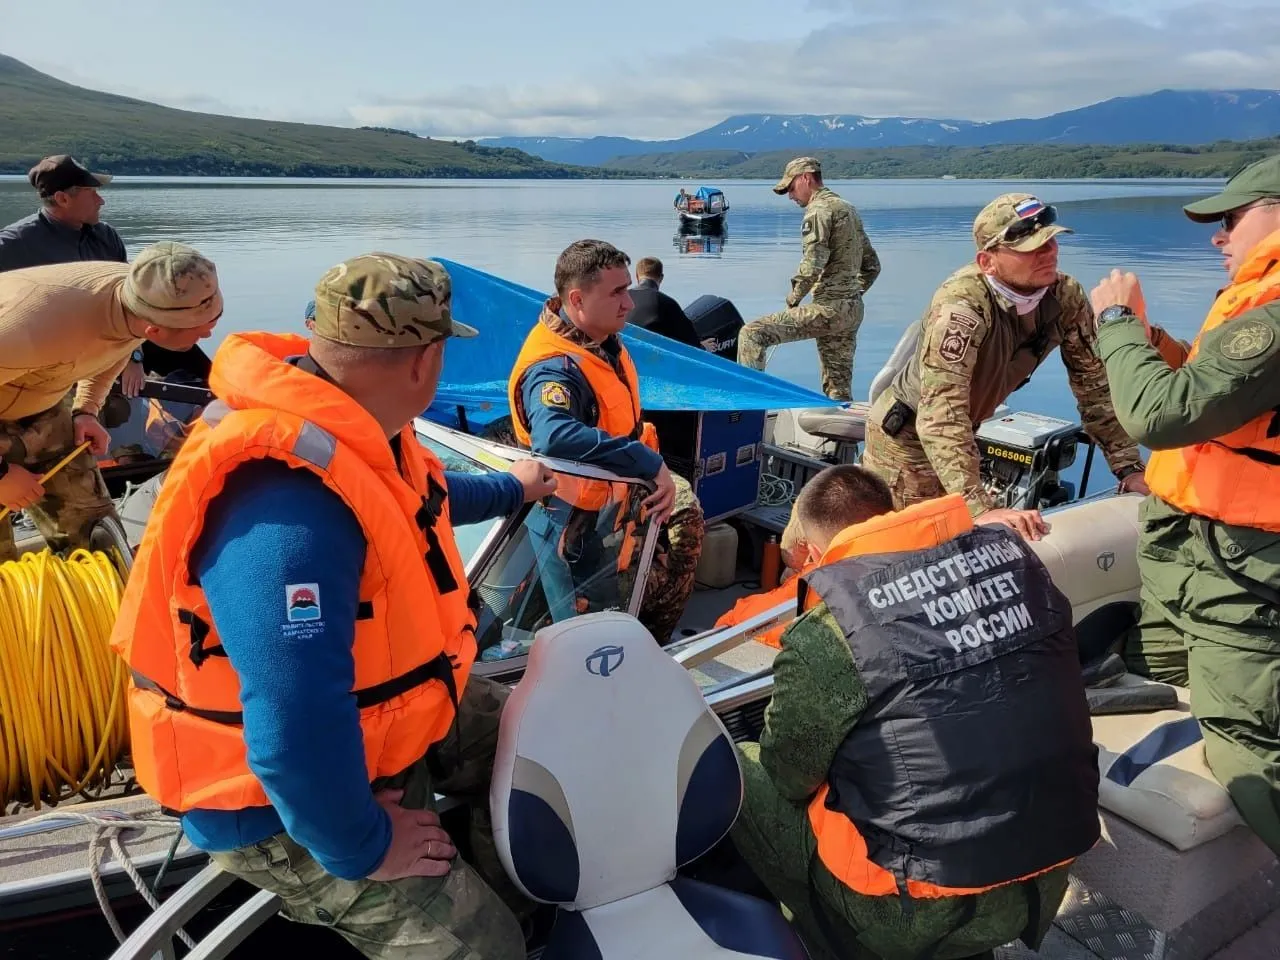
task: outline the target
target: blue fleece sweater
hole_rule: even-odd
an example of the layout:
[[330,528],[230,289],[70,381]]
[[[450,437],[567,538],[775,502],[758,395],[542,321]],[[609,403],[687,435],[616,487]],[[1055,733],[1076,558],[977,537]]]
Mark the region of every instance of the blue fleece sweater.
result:
[[[227,850],[261,841],[283,830],[310,852],[329,873],[347,880],[366,876],[380,865],[391,839],[390,819],[375,802],[368,782],[357,709],[353,698],[354,662],[351,653],[366,540],[354,514],[313,474],[270,459],[242,465],[231,474],[222,493],[212,503],[192,560],[224,649],[240,680],[248,763],[263,784],[272,805],[232,811],[194,810],[183,817],[185,831],[192,844],[209,851]],[[446,474],[451,513],[455,527],[515,512],[523,501],[523,486],[510,474]],[[314,592],[320,615],[300,625],[288,621],[288,598],[302,585]]]

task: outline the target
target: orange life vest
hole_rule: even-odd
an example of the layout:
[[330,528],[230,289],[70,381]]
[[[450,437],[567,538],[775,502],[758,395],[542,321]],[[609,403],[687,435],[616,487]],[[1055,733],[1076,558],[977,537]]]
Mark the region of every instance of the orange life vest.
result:
[[[736,602],[732,609],[720,617],[713,625],[717,628],[735,626],[755,616],[762,614],[787,601],[796,603],[800,579],[817,567],[817,563],[809,562],[799,571],[772,590],[743,597]],[[753,637],[756,641],[779,649],[782,634],[790,623],[789,619],[770,627],[764,632]]]
[[[354,685],[369,781],[405,770],[447,733],[476,654],[475,623],[464,566],[453,537],[442,463],[420,444],[410,426],[400,433],[400,467],[384,434],[372,416],[337,387],[284,361],[307,350],[307,341],[294,335],[231,334],[214,357],[209,383],[217,399],[194,426],[167,475],[151,515],[120,606],[110,643],[134,673],[128,696],[133,761],[139,783],[161,806],[180,812],[195,809],[238,809],[271,803],[247,762],[237,674],[220,648],[218,631],[201,586],[192,579],[191,552],[201,533],[210,501],[221,491],[230,472],[244,462],[269,457],[314,473],[351,508],[369,544],[359,584],[359,610],[353,645]],[[268,644],[272,633],[305,634],[310,621],[320,617],[324,600],[304,583],[286,590],[279,623],[261,624]]]
[[[951,494],[910,506],[849,527],[836,536],[821,559],[822,567],[857,556],[930,549],[973,529],[972,519],[962,496]],[[854,891],[867,896],[889,896],[899,892],[894,875],[887,869],[869,859],[866,843],[855,824],[841,812],[827,807],[828,786],[824,784],[810,801],[808,808],[809,821],[817,842],[817,854],[833,876]],[[937,898],[979,893],[994,887],[968,888],[942,887],[908,878],[905,891],[913,898]],[[822,602],[816,591],[806,591],[803,604],[807,611]],[[1027,878],[1021,877],[1007,881],[1013,883]]]
[[657,430],[652,424],[642,420],[638,374],[628,352],[622,347],[619,359],[623,375],[619,376],[610,364],[584,347],[554,333],[540,320],[532,328],[516,360],[509,379],[508,390],[514,432],[519,443],[526,447],[532,446],[528,420],[523,401],[523,379],[530,367],[545,360],[560,356],[569,357],[586,378],[593,393],[598,413],[595,426],[611,436],[636,438],[657,453],[658,449]]
[[[1232,432],[1209,441],[1178,448],[1154,451],[1144,477],[1152,493],[1183,511],[1234,525],[1280,532],[1280,502],[1274,494],[1280,476],[1280,435],[1271,435],[1278,411],[1267,411]],[[1271,234],[1254,249],[1228,286],[1219,294],[1189,352],[1188,361],[1195,358],[1202,336],[1248,311],[1280,299],[1280,230]]]

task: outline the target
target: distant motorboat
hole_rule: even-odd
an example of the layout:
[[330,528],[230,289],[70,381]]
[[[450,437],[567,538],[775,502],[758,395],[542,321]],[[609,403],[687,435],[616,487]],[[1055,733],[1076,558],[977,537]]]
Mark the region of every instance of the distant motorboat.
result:
[[692,194],[681,188],[675,199],[673,204],[682,225],[695,226],[703,230],[717,229],[724,225],[729,205],[722,191],[717,188],[701,186]]

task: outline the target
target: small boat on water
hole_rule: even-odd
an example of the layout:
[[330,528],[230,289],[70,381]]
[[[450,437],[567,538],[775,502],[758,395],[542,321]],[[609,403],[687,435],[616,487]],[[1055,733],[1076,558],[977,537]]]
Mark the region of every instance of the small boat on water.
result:
[[[1140,581],[1136,560],[1139,497],[1107,489],[1087,494],[1095,448],[1077,422],[1003,409],[978,429],[985,484],[1002,506],[1042,508],[1053,530],[1032,547],[1072,606],[1099,750],[1101,841],[1075,865],[1067,899],[1038,953],[1013,945],[996,952],[999,960],[1252,960],[1280,941],[1280,865],[1240,818],[1204,762],[1202,742],[1192,737],[1187,692],[1112,672],[1090,683],[1088,666],[1135,617]],[[836,405],[800,387],[632,327],[623,335],[640,372],[645,410],[687,413],[699,419],[685,464],[708,516],[707,569],[666,654],[687,671],[726,734],[735,741],[758,739],[772,690],[775,648],[755,639],[764,629],[794,616],[795,603],[784,603],[733,627],[716,629],[713,623],[763,575],[764,543],[784,529],[798,490],[828,464],[856,462],[861,452],[867,406]],[[185,926],[206,960],[256,955],[246,941],[265,928],[282,926],[277,898],[233,882],[177,832],[177,824],[137,791],[122,757],[117,778],[99,801],[58,804],[53,820],[36,820],[29,811],[0,819],[0,941],[25,926],[52,944],[59,937],[57,918],[94,901],[120,904],[135,888],[119,859],[123,852],[162,904],[128,935],[111,960],[174,957]],[[445,260],[454,282],[455,314],[482,327],[482,336],[454,344],[435,404],[414,422],[417,435],[452,471],[502,471],[525,454],[485,436],[505,412],[505,371],[544,295]],[[528,523],[532,504],[515,515],[458,529],[470,583],[481,599],[477,674],[516,685],[532,670],[535,683],[565,683],[531,656],[538,637],[564,636],[573,619],[553,624]],[[580,640],[584,645],[640,643],[626,614],[638,613],[659,530],[634,511],[652,485],[570,461],[548,461],[563,489],[591,487],[598,496],[589,512],[610,518],[597,529],[602,541],[616,536],[615,517],[635,518],[636,563],[604,607],[597,591],[582,591],[597,634]],[[155,475],[142,479],[142,464],[117,463],[136,471],[121,498],[124,526],[103,541],[130,562],[169,454],[153,441]],[[662,882],[637,877],[634,925],[659,939],[687,918],[671,912]],[[609,742],[649,751],[647,702],[612,719]],[[353,956],[335,934],[289,925],[287,936],[297,945],[323,935],[326,955]],[[121,842],[114,862],[85,867],[91,839],[107,831]],[[755,956],[699,940],[696,950],[666,956]],[[558,951],[544,939],[530,944],[532,957],[622,956]],[[195,395],[163,397],[171,413],[199,414]],[[706,863],[695,859],[671,883],[706,880]],[[1142,704],[1152,686],[1176,691],[1159,710]],[[461,808],[439,797],[446,827],[460,829]],[[39,549],[39,533],[25,527],[18,538],[28,549]],[[1076,485],[1064,478],[1081,452],[1085,461]],[[603,870],[610,850],[580,850]],[[572,909],[551,907],[567,928],[578,921]],[[628,822],[610,828],[642,834],[654,825]],[[617,862],[606,873],[627,872],[635,865]],[[727,564],[734,576],[712,575]],[[605,561],[600,577],[617,570]]]
[[715,187],[701,186],[692,195],[683,188],[680,189],[673,203],[681,224],[710,231],[724,227],[729,205],[722,191]]

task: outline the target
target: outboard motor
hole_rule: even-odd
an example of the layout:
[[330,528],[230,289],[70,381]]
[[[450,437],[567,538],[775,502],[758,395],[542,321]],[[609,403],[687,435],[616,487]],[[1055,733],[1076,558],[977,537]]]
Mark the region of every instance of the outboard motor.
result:
[[[981,476],[984,487],[995,499],[997,506],[1018,509],[1044,509],[1066,503],[1075,498],[1075,484],[1060,479],[1060,474],[1074,463],[1080,441],[1091,445],[1090,439],[1078,423],[1032,413],[1018,411],[992,418],[982,423],[975,434],[981,461]],[[1084,478],[1086,483],[1092,456],[1091,447]]]
[[684,308],[686,315],[692,323],[700,339],[716,339],[715,355],[737,362],[738,334],[745,324],[741,315],[731,301],[714,295],[703,295]]

